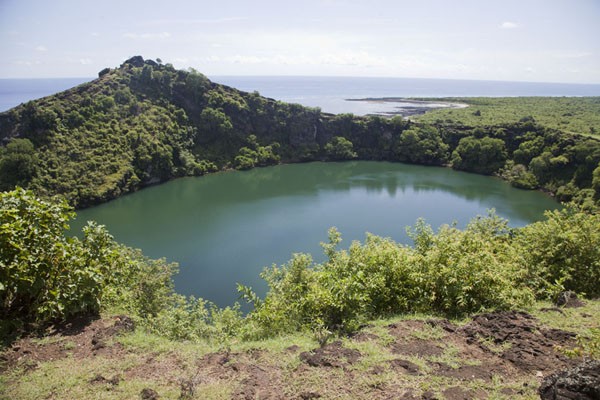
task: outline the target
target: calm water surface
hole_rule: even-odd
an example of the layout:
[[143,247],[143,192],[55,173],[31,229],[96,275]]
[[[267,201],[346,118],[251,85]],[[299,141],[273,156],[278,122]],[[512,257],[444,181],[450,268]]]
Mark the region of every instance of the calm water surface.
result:
[[500,216],[509,219],[512,226],[520,226],[542,218],[544,210],[560,207],[557,203],[542,193],[515,189],[499,179],[454,171],[446,168],[427,167],[381,162],[345,162],[297,164],[255,169],[250,171],[221,173],[198,178],[184,178],[146,189],[91,209],[81,210],[74,226],[78,231],[86,220],[94,220],[106,225],[118,241],[143,250],[144,254],[153,258],[165,257],[180,264],[180,272],[175,279],[177,292],[211,300],[222,306],[231,304],[237,299],[236,282],[251,285],[263,296],[266,288],[258,276],[263,267],[286,262],[294,252],[309,252],[320,262],[324,258],[318,242],[327,240],[327,229],[335,225],[343,235],[342,245],[347,247],[352,240],[363,240],[365,232],[391,237],[400,242],[410,243],[404,228],[413,225],[420,216],[434,227],[455,221],[462,227],[475,215],[486,215],[487,209],[495,208]]

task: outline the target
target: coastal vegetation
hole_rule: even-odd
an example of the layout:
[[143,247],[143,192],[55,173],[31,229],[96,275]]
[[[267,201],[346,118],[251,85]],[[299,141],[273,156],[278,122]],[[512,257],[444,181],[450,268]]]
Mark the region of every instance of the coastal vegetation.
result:
[[424,123],[437,123],[460,124],[472,127],[478,127],[505,124],[513,124],[525,120],[533,121],[545,127],[573,134],[600,137],[600,98],[596,97],[466,97],[462,98],[426,99],[430,100],[441,100],[466,104],[470,107],[454,109],[438,109],[430,111],[418,117],[417,120]]

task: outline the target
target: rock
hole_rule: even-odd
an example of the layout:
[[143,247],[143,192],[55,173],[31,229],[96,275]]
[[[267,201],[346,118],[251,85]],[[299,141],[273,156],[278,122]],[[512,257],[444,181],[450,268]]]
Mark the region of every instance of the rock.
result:
[[134,67],[143,67],[144,63],[144,60],[142,56],[134,56],[124,62],[123,64],[128,64]]
[[456,332],[457,328],[457,326],[453,324],[449,321],[446,319],[430,319],[425,322],[425,323],[433,327],[438,327],[442,329],[447,332],[452,333]]
[[117,375],[113,376],[112,378],[108,379],[103,376],[99,374],[96,374],[89,382],[89,383],[94,384],[107,384],[112,385],[114,386],[119,384],[121,380],[119,376]]
[[542,400],[596,400],[600,399],[600,360],[592,360],[583,363],[576,367],[560,371],[546,377],[538,390],[538,392]]
[[581,307],[585,305],[585,303],[579,299],[576,293],[572,291],[562,291],[558,296],[554,304],[558,307],[565,307],[570,308]]
[[144,64],[149,65],[153,67],[158,67],[158,64],[154,61],[150,59],[148,59],[144,61]]
[[391,366],[396,369],[399,370],[403,371],[408,374],[411,375],[418,375],[420,374],[419,367],[415,364],[407,360],[399,359],[395,359],[390,361]]
[[159,398],[159,396],[157,392],[152,389],[148,388],[144,388],[141,392],[140,395],[142,400],[158,400]]
[[438,400],[438,398],[433,391],[427,391],[423,393],[421,399],[424,400]]
[[321,395],[315,392],[306,391],[299,394],[300,399],[305,400],[309,400],[314,399],[321,398]]
[[299,355],[300,360],[312,367],[326,367],[343,368],[348,364],[354,364],[360,357],[360,352],[357,350],[345,348],[342,345],[341,341],[337,341],[309,352],[304,352]]
[[110,67],[109,69],[108,67],[103,69],[98,73],[98,77],[101,77],[105,75],[110,72]]
[[113,327],[113,334],[121,333],[126,332],[132,332],[135,328],[135,324],[132,318],[126,315],[120,315],[115,317],[115,323]]

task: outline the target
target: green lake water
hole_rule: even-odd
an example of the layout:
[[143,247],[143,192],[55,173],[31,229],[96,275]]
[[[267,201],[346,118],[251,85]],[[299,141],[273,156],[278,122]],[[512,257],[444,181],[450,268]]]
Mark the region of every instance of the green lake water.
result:
[[343,235],[342,247],[347,247],[352,240],[363,240],[366,232],[388,237],[404,243],[410,243],[404,228],[413,225],[420,216],[435,228],[456,221],[461,228],[473,217],[486,214],[493,207],[501,217],[509,219],[511,226],[517,227],[543,218],[543,210],[561,207],[553,199],[540,192],[519,190],[496,178],[454,171],[447,168],[428,167],[382,162],[345,162],[296,164],[254,169],[249,171],[219,173],[197,178],[184,178],[148,188],[99,206],[79,211],[77,220],[71,225],[78,231],[88,219],[105,225],[120,243],[139,248],[150,258],[164,257],[180,264],[180,272],[175,278],[176,290],[180,293],[204,298],[224,307],[237,301],[236,282],[254,287],[261,296],[267,289],[258,275],[265,266],[284,263],[296,252],[310,252],[318,262],[324,259],[318,242],[327,241],[327,229],[335,225]]

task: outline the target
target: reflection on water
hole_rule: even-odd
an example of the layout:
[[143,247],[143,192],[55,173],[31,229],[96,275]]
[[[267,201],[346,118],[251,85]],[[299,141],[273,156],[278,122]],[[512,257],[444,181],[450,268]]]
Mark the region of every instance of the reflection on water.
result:
[[495,208],[500,216],[508,218],[513,226],[520,226],[541,218],[544,210],[560,206],[542,193],[514,189],[498,179],[454,171],[446,168],[427,167],[381,162],[345,162],[341,163],[307,163],[255,169],[249,171],[220,173],[199,178],[184,178],[146,189],[97,207],[80,211],[75,226],[76,230],[87,220],[92,219],[106,225],[117,240],[141,249],[150,257],[163,257],[180,263],[180,273],[176,278],[176,287],[179,292],[203,297],[224,306],[236,301],[235,282],[250,284],[261,294],[265,289],[258,275],[264,266],[287,261],[293,252],[311,252],[318,261],[323,259],[318,242],[326,240],[328,227],[337,226],[342,232],[346,246],[352,240],[362,240],[366,231],[407,243],[404,227],[413,225],[420,216],[435,227],[455,221],[462,227],[474,216],[486,214],[488,208]]

